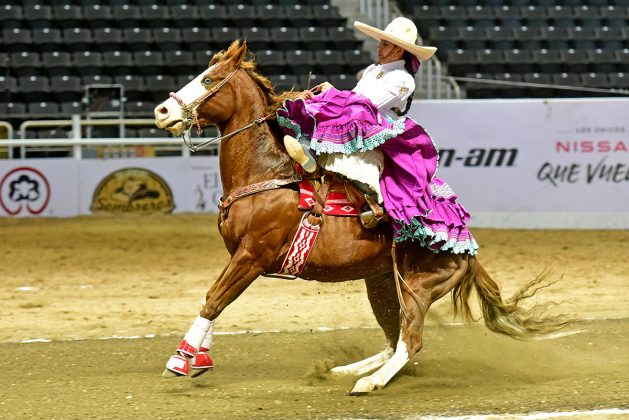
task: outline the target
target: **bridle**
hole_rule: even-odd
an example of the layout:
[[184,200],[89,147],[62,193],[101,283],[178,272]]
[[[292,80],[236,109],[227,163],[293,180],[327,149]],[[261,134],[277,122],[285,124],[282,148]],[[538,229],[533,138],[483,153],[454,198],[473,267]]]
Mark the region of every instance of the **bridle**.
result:
[[184,125],[184,130],[182,136],[184,143],[191,151],[195,152],[204,149],[211,145],[222,142],[221,140],[226,139],[254,126],[262,124],[266,119],[270,118],[273,114],[269,114],[253,121],[245,126],[238,129],[231,133],[211,138],[201,143],[193,144],[190,135],[190,131],[194,125],[199,138],[203,132],[201,125],[198,118],[197,107],[208,98],[217,93],[221,87],[225,85],[236,73],[242,67],[238,66],[217,84],[189,104],[187,104],[174,92],[170,92],[169,96],[175,100],[180,106],[182,113],[182,121]]

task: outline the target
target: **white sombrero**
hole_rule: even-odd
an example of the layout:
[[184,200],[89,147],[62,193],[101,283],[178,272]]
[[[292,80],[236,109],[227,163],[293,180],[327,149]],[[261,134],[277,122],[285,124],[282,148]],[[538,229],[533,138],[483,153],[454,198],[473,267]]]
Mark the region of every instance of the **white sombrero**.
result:
[[431,47],[420,46],[416,44],[418,33],[417,28],[414,23],[410,19],[403,17],[397,17],[391,21],[384,31],[358,21],[354,21],[355,28],[369,36],[377,40],[385,40],[394,44],[402,48],[415,56],[421,60],[427,60],[436,52],[437,48]]

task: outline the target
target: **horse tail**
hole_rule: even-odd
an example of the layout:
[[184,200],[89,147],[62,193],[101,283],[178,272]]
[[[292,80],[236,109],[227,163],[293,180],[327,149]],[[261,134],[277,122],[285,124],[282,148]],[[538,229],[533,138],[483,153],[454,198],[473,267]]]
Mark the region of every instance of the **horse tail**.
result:
[[470,256],[468,268],[463,278],[453,289],[452,296],[455,313],[462,312],[466,319],[473,319],[468,301],[474,286],[479,299],[485,324],[491,331],[509,336],[516,339],[525,340],[545,338],[549,338],[570,324],[569,319],[563,315],[551,316],[544,313],[554,303],[537,304],[528,309],[521,306],[522,301],[535,295],[537,291],[549,286],[559,280],[549,281],[552,271],[546,270],[516,292],[510,299],[503,301],[501,297],[499,287],[476,258]]

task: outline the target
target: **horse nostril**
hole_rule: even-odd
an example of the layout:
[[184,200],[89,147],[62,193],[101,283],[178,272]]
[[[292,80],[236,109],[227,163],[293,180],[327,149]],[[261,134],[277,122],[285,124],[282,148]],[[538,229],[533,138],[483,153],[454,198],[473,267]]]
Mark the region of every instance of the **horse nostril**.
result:
[[161,113],[161,116],[165,116],[169,114],[168,110],[165,106],[161,106],[160,108],[159,106],[157,110],[160,115]]

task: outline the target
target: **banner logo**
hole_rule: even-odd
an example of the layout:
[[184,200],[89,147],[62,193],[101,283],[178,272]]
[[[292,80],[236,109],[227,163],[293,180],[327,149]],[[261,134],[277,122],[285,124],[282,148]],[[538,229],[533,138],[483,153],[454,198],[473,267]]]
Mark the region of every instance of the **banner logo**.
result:
[[0,182],[0,205],[6,213],[13,216],[22,213],[27,213],[31,215],[39,215],[47,208],[50,198],[50,186],[48,180],[39,170],[29,167],[19,167],[13,169],[4,176]]
[[157,174],[148,170],[140,168],[126,168],[114,172],[106,176],[99,184],[94,192],[90,209],[92,212],[123,213],[171,213],[175,207],[172,191],[166,182]]

